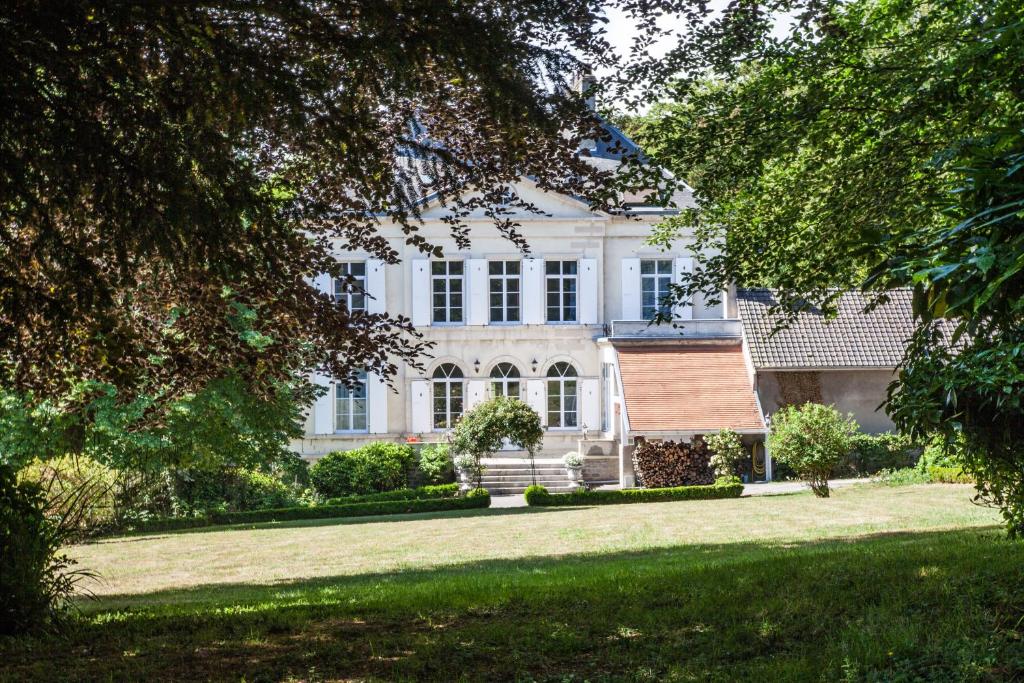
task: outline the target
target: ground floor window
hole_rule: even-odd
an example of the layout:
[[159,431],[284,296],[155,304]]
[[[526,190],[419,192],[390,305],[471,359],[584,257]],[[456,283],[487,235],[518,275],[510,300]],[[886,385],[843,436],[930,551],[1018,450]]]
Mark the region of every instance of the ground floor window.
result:
[[435,370],[432,376],[432,390],[433,430],[443,430],[452,428],[463,413],[464,397],[464,375],[459,367],[451,363],[444,363]]
[[555,429],[570,429],[578,427],[578,373],[572,365],[566,362],[558,362],[551,366],[547,373],[547,420],[548,428]]
[[493,397],[502,397],[519,398],[521,394],[520,391],[520,371],[512,364],[507,362],[497,363],[490,373],[492,393]]
[[363,432],[367,430],[367,399],[366,372],[359,372],[355,377],[352,386],[341,383],[335,384],[335,430],[339,432]]

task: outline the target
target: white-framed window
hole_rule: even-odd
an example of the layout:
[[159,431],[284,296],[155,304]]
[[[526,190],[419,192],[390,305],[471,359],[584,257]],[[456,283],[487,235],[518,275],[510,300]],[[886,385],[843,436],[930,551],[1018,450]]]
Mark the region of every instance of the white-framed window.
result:
[[546,276],[546,320],[550,323],[577,323],[577,303],[578,263],[574,260],[567,261],[545,261]]
[[460,261],[432,261],[431,266],[432,320],[433,324],[456,323],[464,323],[464,263]]
[[646,320],[652,320],[658,312],[670,317],[672,306],[665,301],[670,294],[670,286],[672,282],[673,270],[673,259],[644,259],[640,261],[642,318]]
[[366,432],[368,428],[367,381],[366,372],[358,372],[353,379],[351,387],[343,383],[335,383],[335,432]]
[[521,398],[521,393],[520,372],[517,367],[510,363],[506,362],[500,362],[493,367],[490,373],[491,383],[491,392],[493,397],[500,397]]
[[491,323],[521,323],[521,263],[516,259],[506,261],[492,261],[488,262],[489,280],[489,314]]
[[559,362],[552,365],[547,372],[547,423],[549,429],[574,429],[578,427],[578,374],[576,370],[569,362]]
[[464,375],[459,367],[451,363],[443,363],[435,370],[432,376],[432,396],[433,430],[444,430],[452,428],[463,413],[465,392]]
[[349,312],[366,311],[366,262],[346,262],[340,264],[341,270],[341,277],[335,278],[333,282],[334,297],[336,301],[344,302]]

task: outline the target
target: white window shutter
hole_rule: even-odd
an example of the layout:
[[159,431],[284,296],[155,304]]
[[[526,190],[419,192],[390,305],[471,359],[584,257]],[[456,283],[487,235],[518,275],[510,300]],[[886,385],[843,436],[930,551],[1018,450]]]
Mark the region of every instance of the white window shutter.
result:
[[581,426],[586,428],[591,432],[597,432],[601,430],[600,391],[599,378],[584,378],[579,381],[580,392]]
[[525,402],[540,416],[541,424],[546,426],[546,406],[545,383],[544,379],[528,379],[526,382],[526,398]]
[[425,379],[421,380],[417,379],[410,382],[410,398],[411,432],[420,434],[432,431],[432,422],[431,407],[432,403],[431,388],[431,382]]
[[[679,283],[684,275],[692,272],[693,268],[693,259],[690,257],[679,257],[675,259],[675,282]],[[680,320],[690,320],[693,316],[693,311],[692,300],[688,300],[675,306],[673,312],[673,318]]]
[[313,377],[313,383],[319,386],[326,387],[327,391],[316,399],[314,406],[314,433],[320,435],[335,434],[334,420],[335,416],[334,401],[334,386],[328,376],[317,373]]
[[579,323],[591,325],[599,323],[598,308],[598,268],[596,259],[579,259],[578,301]]
[[466,261],[468,280],[468,297],[469,304],[468,308],[467,325],[486,325],[489,319],[488,310],[488,263],[486,259],[470,259]]
[[386,312],[386,281],[385,277],[386,265],[384,261],[377,259],[369,259],[366,263],[366,292],[368,296],[366,305],[368,314],[381,314]]
[[367,373],[367,393],[368,431],[372,434],[383,434],[388,433],[388,399],[389,387],[382,377],[375,373]]
[[522,261],[522,299],[521,303],[522,320],[524,324],[545,324],[544,259],[529,258]]
[[622,320],[637,321],[642,319],[641,293],[640,258],[623,258],[622,263],[622,277],[621,281],[622,291]]
[[412,274],[411,287],[412,311],[411,319],[414,327],[425,327],[430,325],[431,319],[431,291],[430,262],[426,259],[415,259],[411,261]]
[[484,379],[470,379],[467,383],[467,395],[465,407],[467,411],[484,402],[487,398],[487,392],[488,380]]

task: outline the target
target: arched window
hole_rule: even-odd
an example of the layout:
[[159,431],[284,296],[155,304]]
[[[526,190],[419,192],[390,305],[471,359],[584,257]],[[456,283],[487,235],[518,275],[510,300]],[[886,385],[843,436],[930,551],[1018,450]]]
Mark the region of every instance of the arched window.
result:
[[513,364],[506,362],[499,363],[491,370],[490,375],[492,383],[492,396],[500,397],[520,398],[520,372]]
[[453,363],[442,363],[434,372],[432,376],[433,389],[432,396],[433,428],[438,430],[451,429],[463,413],[464,391],[463,371]]
[[367,432],[367,387],[366,382],[367,376],[365,371],[360,371],[355,374],[351,387],[342,382],[335,384],[335,431],[340,432]]
[[577,400],[578,394],[577,371],[572,365],[566,362],[557,362],[547,370],[547,417],[548,427],[552,429],[575,429],[578,425],[578,415]]

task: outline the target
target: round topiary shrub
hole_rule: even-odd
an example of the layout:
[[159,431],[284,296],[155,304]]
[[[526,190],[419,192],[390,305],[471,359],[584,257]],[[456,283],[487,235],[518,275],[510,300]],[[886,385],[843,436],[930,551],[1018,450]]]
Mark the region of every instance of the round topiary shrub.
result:
[[415,460],[411,447],[404,444],[375,442],[357,449],[329,453],[314,464],[310,471],[311,484],[322,498],[330,498],[356,494],[376,493],[405,487]]
[[771,430],[767,442],[769,451],[774,459],[791,467],[802,480],[806,481],[818,497],[829,497],[828,477],[833,470],[844,458],[850,449],[851,440],[858,427],[852,416],[842,416],[835,407],[812,403],[807,403],[798,407],[790,406],[783,408],[775,414],[771,421]]
[[709,485],[714,483],[715,474],[710,462],[710,454],[706,444],[702,438],[698,437],[689,443],[667,441],[658,443],[644,441],[636,445],[633,456],[634,471],[639,485],[648,488],[659,488],[698,485]]
[[534,484],[525,488],[524,495],[527,505],[535,505],[540,503],[549,496],[547,489],[541,485]]

